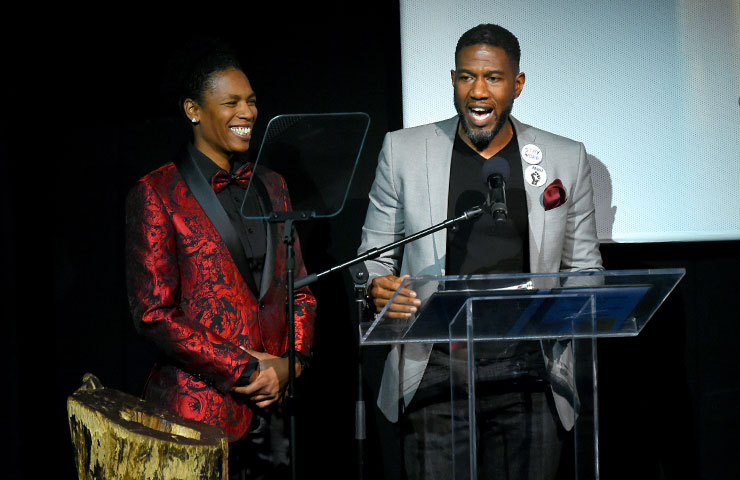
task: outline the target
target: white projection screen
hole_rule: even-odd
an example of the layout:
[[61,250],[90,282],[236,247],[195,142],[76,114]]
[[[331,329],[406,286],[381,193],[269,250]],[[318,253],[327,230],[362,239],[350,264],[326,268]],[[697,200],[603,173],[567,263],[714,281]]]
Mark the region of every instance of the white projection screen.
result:
[[591,160],[599,239],[606,242],[650,242],[726,240],[740,239],[740,0],[663,0],[561,1],[507,0],[490,1],[400,0],[404,127],[410,127],[455,116],[450,71],[454,66],[454,50],[458,37],[466,30],[481,23],[498,23],[515,33],[522,48],[521,70],[526,73],[526,85],[512,112],[520,121],[584,142]]

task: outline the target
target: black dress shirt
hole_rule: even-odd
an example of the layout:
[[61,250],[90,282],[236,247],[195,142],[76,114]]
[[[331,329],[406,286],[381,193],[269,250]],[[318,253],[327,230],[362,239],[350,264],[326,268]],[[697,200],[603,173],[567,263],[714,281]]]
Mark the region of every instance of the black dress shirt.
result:
[[[266,252],[267,225],[265,220],[258,220],[248,219],[243,217],[259,217],[265,215],[264,209],[260,202],[259,196],[253,194],[256,190],[250,189],[250,193],[245,202],[246,189],[235,183],[231,183],[216,195],[238,235],[244,250],[247,261],[255,283],[259,290],[261,282]],[[214,176],[222,169],[208,157],[191,144],[188,148],[198,167],[209,184]],[[241,158],[235,156],[230,173],[236,173],[246,164]],[[259,298],[260,292],[252,292]],[[269,198],[262,200],[269,202]],[[242,213],[242,203],[244,208]]]

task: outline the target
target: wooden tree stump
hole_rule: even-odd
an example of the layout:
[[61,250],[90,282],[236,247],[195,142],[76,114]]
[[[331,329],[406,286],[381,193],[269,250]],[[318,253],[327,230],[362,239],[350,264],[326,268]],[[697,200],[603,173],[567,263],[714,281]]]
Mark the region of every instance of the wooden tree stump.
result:
[[70,429],[75,452],[79,480],[119,480],[211,479],[226,480],[228,476],[228,442],[220,428],[182,418],[146,401],[116,390],[103,388],[95,375],[85,374],[83,386],[68,398],[68,413]]

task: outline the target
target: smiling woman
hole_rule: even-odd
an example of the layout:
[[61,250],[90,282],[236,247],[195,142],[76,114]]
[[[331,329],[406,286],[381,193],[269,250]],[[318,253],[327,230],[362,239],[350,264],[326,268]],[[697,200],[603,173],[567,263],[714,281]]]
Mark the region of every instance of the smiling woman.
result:
[[235,153],[248,151],[250,144],[252,128],[257,117],[256,96],[245,74],[237,68],[230,68],[212,74],[207,90],[202,94],[200,99],[187,98],[183,105],[185,113],[193,125],[194,146],[225,170],[230,168],[230,158]]
[[[234,53],[220,42],[200,40],[172,61],[172,75],[166,86],[176,97],[178,109],[190,126],[192,139],[173,160],[139,180],[127,197],[127,277],[130,305],[137,331],[157,346],[162,353],[147,382],[144,397],[180,416],[220,427],[229,438],[229,469],[232,476],[252,478],[282,468],[272,454],[270,439],[282,434],[278,405],[284,394],[288,376],[288,339],[286,271],[282,226],[268,225],[265,221],[245,219],[290,209],[290,202],[283,178],[266,168],[253,175],[253,165],[244,154],[248,152],[257,115],[256,96]],[[310,291],[305,287],[295,292],[295,326],[296,376],[300,375],[310,358],[316,302]],[[306,276],[297,236],[293,232],[296,275]],[[245,198],[246,187],[253,182],[258,193]]]

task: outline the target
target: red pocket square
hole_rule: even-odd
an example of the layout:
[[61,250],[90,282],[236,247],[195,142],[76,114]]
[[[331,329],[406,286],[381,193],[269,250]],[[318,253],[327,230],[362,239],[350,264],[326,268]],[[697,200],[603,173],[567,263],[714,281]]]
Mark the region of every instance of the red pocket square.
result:
[[552,183],[545,188],[543,195],[543,203],[546,211],[553,209],[565,203],[566,199],[566,193],[563,185],[560,179],[555,179]]

